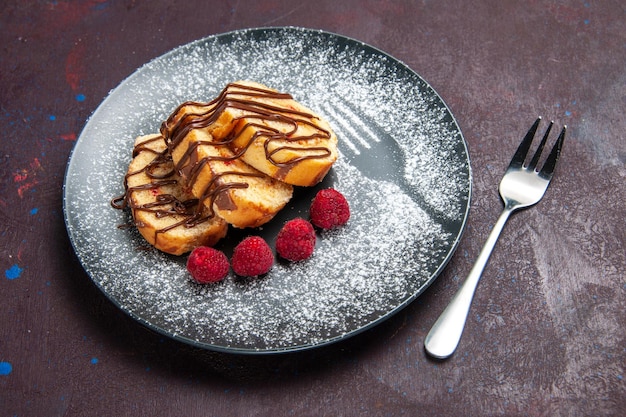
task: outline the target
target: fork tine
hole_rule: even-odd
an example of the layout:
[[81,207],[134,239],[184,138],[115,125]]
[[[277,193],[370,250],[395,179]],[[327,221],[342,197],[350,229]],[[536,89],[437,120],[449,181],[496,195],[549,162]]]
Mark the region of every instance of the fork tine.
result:
[[521,168],[527,155],[538,127],[542,117],[538,117],[537,119],[531,127],[522,141],[514,155],[508,168]]
[[539,160],[544,147],[547,141],[549,134],[554,123],[555,122],[551,121],[546,130],[538,148],[537,149],[534,155],[527,168],[530,170],[534,170]]
[[555,167],[560,155],[566,132],[567,126],[563,126],[563,127],[550,153],[539,174],[541,176],[546,179],[551,180]]

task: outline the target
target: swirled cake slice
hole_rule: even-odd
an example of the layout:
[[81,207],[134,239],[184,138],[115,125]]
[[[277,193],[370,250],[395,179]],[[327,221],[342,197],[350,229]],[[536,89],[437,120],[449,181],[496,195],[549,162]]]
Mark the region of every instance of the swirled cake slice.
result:
[[139,136],[134,143],[133,158],[129,165],[125,180],[125,194],[111,203],[118,208],[130,208],[135,225],[142,236],[152,245],[161,251],[175,255],[180,255],[190,251],[197,246],[213,246],[226,235],[228,226],[225,221],[199,202],[199,200],[185,189],[180,178],[175,172],[172,160],[162,135]]
[[177,170],[191,193],[228,223],[238,228],[257,227],[271,220],[287,203],[292,197],[293,187],[270,177],[250,166],[233,153],[228,146],[218,142],[204,129],[193,129],[173,148],[171,154]]
[[279,92],[264,85],[250,81],[238,81],[227,86],[216,99],[207,103],[187,102],[178,107],[162,126],[161,131],[172,149],[178,147],[190,131],[203,130],[209,133],[215,141],[225,144],[243,161],[273,178],[289,184],[301,186],[313,186],[323,179],[337,158],[337,138],[328,123],[316,113],[294,100],[291,95]]

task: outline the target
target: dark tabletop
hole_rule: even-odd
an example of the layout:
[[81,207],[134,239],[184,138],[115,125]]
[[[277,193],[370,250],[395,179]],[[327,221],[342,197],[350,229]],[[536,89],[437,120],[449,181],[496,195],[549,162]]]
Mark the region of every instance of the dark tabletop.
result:
[[[0,168],[1,269],[0,288],[0,416],[322,416],[454,416],[618,416],[626,409],[625,198],[626,162],[626,8],[621,1],[324,1],[120,1],[92,0],[84,1],[4,1],[0,7]],[[88,277],[74,253],[64,224],[62,190],[67,160],[88,118],[110,91],[143,64],[176,47],[207,36],[237,29],[270,26],[292,26],[321,29],[360,40],[389,53],[421,75],[447,102],[467,141],[472,167],[472,197],[468,224],[456,253],[437,280],[410,305],[380,325],[343,342],[305,352],[267,356],[236,355],[197,349],[152,332],[116,308]],[[470,269],[502,207],[496,187],[518,142],[532,121],[541,115],[569,128],[558,170],[543,202],[510,218],[486,269],[457,352],[445,362],[429,358],[422,347],[426,334]]]

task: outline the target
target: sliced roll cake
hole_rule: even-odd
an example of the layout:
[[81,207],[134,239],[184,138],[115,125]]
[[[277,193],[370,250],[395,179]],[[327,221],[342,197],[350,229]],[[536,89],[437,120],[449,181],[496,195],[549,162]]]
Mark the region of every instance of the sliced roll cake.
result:
[[152,245],[161,251],[175,255],[180,255],[190,251],[197,246],[212,246],[225,236],[228,228],[227,223],[182,186],[182,181],[176,172],[168,149],[162,136],[156,134],[137,137],[134,145],[133,158],[129,165],[125,178],[125,195],[112,201],[113,206],[117,208],[130,208],[135,225],[142,236]]
[[171,154],[177,170],[191,193],[228,223],[237,228],[257,227],[271,220],[291,199],[293,192],[293,187],[270,177],[247,164],[227,146],[214,140],[210,133],[203,129],[193,129],[188,132],[176,146],[172,148]]
[[248,164],[271,177],[286,183],[299,186],[313,186],[323,179],[337,158],[337,138],[327,122],[311,110],[294,100],[291,95],[279,92],[259,83],[248,81],[238,81],[227,86],[216,99],[208,103],[187,102],[178,107],[162,125],[161,131],[171,149],[176,149],[192,130],[202,130],[208,132],[214,140],[228,146],[234,154]]

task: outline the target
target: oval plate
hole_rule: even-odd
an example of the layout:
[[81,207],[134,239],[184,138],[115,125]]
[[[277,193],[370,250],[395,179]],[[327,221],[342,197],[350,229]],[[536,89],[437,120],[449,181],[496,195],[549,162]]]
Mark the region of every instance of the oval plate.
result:
[[[112,91],[89,119],[69,159],[64,186],[64,212],[67,229],[76,254],[90,277],[112,302],[142,324],[165,335],[201,348],[240,353],[277,353],[307,349],[339,341],[380,323],[410,303],[436,279],[456,249],[467,219],[471,190],[471,174],[467,146],[456,122],[442,99],[422,78],[398,60],[364,43],[331,33],[298,28],[265,28],[236,31],[206,38],[178,48],[144,65]],[[348,198],[352,213],[349,223],[337,231],[320,233],[314,256],[305,262],[290,264],[278,260],[268,275],[254,280],[241,280],[231,275],[218,285],[202,286],[192,283],[185,269],[186,257],[169,256],[149,247],[134,228],[118,228],[131,220],[128,212],[112,209],[109,200],[123,192],[123,180],[136,136],[157,132],[160,124],[178,104],[187,100],[210,101],[227,83],[242,79],[254,80],[288,93],[329,120],[339,138],[340,158],[324,181],[316,187],[297,190],[291,203],[273,221],[257,230],[234,230],[217,246],[229,255],[234,245],[247,234],[261,234],[271,245],[285,220],[298,216],[307,217],[311,199],[319,189],[334,186]]]

